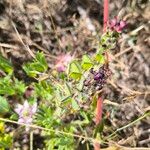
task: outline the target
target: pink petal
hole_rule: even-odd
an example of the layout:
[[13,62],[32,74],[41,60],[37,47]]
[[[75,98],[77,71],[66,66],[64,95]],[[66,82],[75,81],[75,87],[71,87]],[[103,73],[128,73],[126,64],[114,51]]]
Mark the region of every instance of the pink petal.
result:
[[37,103],[34,103],[32,107],[31,105],[31,110],[33,114],[36,113],[37,109]]
[[120,28],[122,28],[122,29],[126,26],[126,22],[124,21],[120,21]]
[[19,118],[18,121],[18,123],[25,123],[25,119],[23,118]]
[[58,72],[64,72],[66,69],[64,65],[58,65],[60,66],[56,66]]
[[114,27],[117,23],[117,18],[115,18],[111,20],[110,23],[110,27]]
[[17,104],[17,107],[14,109],[17,114],[19,115],[23,110],[23,105]]
[[26,108],[27,110],[31,107],[30,106],[28,102],[29,101],[25,101],[23,106],[25,110]]
[[69,54],[62,55],[57,57],[56,64],[55,66],[58,72],[64,72],[66,69],[68,64],[72,61],[73,57],[74,56],[72,56],[68,53]]
[[121,32],[123,30],[119,27],[121,26],[117,26],[113,28],[118,32]]
[[31,124],[33,120],[34,119],[30,118],[27,117],[25,121],[26,124]]

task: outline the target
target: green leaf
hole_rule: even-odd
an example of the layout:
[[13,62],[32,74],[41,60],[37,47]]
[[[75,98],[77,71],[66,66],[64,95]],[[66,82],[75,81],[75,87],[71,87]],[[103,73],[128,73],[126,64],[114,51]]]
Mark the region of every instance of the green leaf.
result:
[[44,72],[45,71],[48,69],[48,65],[45,58],[44,54],[41,52],[37,52],[36,57],[37,62],[39,62],[43,68]]
[[35,83],[35,91],[36,95],[42,98],[49,100],[52,98],[53,89],[52,85],[48,82],[44,81],[42,81],[38,83]]
[[97,53],[95,57],[96,61],[97,61],[102,64],[105,62],[105,59],[103,55],[98,53],[98,55]]
[[79,110],[79,108],[78,104],[75,99],[72,99],[72,108],[75,110]]
[[11,61],[9,61],[1,55],[0,56],[0,69],[1,69],[5,72],[11,74],[13,71],[13,67],[11,63],[9,62]]
[[83,74],[79,73],[72,72],[71,74],[70,72],[70,77],[76,80],[80,79],[82,75]]
[[70,84],[66,82],[64,88],[66,94],[68,95],[72,94],[71,88],[72,84],[71,86]]
[[9,95],[14,95],[15,93],[15,89],[12,87],[14,87],[11,78],[10,80],[10,76],[7,76],[3,78],[0,78],[0,94],[2,94],[6,95],[4,94]]
[[82,60],[82,67],[84,70],[88,70],[89,69],[93,66],[93,63],[90,57],[91,56],[85,55],[83,55]]
[[15,85],[13,86],[15,90],[15,93],[19,94],[19,95],[24,93],[26,89],[26,88],[25,84],[21,81],[20,81],[17,79],[15,79]]
[[9,134],[4,134],[6,133],[2,134],[1,133],[0,140],[0,150],[9,149],[11,147],[12,143],[12,136]]
[[102,132],[104,128],[104,121],[102,120],[97,126],[94,131],[94,137],[98,136],[96,135]]
[[8,112],[9,112],[10,107],[9,106],[8,102],[7,101],[4,97],[0,96],[0,114],[4,114]]
[[25,72],[26,72],[28,76],[32,77],[36,77],[39,72],[38,72],[34,70],[33,69],[30,63],[28,63],[24,65],[23,68]]
[[28,76],[32,77],[36,77],[37,75],[42,73],[46,71],[47,71],[48,67],[48,65],[45,58],[43,53],[39,52],[37,52],[36,57],[33,61],[34,62],[26,63],[23,67],[24,71],[26,72]]
[[69,68],[69,77],[70,77],[76,80],[80,79],[82,75],[81,70],[81,68],[78,62],[76,61],[74,61],[70,63]]

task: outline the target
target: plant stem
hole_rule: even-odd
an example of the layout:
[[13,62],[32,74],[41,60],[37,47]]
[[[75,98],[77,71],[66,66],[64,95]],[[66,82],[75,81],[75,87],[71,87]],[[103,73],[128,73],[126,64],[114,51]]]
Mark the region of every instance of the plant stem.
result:
[[30,150],[33,150],[33,130],[31,128],[30,135]]
[[102,111],[103,105],[103,101],[101,97],[99,97],[97,101],[96,111],[96,115],[95,122],[97,126],[101,121],[102,119]]
[[32,128],[37,129],[38,129],[50,132],[57,134],[60,134],[73,137],[80,138],[81,139],[82,138],[86,140],[87,141],[95,142],[95,141],[99,142],[97,140],[93,138],[80,135],[71,133],[69,132],[65,132],[63,131],[50,129],[36,125],[33,124],[29,125],[31,124],[19,123],[16,121],[14,121],[9,119],[1,118],[0,116],[0,121],[7,122],[20,125],[23,126]]
[[135,120],[128,124],[124,126],[119,128],[106,138],[109,139],[113,136],[118,132],[129,127],[133,125],[139,121],[143,119],[148,116],[150,116],[150,112],[148,112],[146,113]]
[[[95,120],[96,118],[95,122],[97,126],[101,121],[102,119],[102,113],[103,105],[103,101],[101,97],[99,96],[98,100],[97,100],[96,115],[96,116]],[[107,31],[106,30],[107,24],[109,17],[109,0],[104,0],[104,4],[103,19],[103,32]],[[100,144],[98,143],[94,143],[94,150],[100,150]],[[106,58],[107,56],[106,61],[107,61],[106,64],[108,64],[108,55],[106,51]]]
[[107,24],[109,17],[109,0],[104,0],[104,6],[103,19],[103,30],[105,33],[107,25]]

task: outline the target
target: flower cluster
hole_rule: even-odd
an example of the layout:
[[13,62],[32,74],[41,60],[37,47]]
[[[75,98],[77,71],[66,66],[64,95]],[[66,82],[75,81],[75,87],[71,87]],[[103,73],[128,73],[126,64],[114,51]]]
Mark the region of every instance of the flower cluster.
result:
[[18,123],[31,124],[33,120],[33,115],[36,113],[37,109],[37,103],[35,103],[32,105],[29,104],[28,101],[25,101],[23,105],[19,104],[17,106],[15,109],[15,111],[19,116]]
[[63,54],[65,55],[61,55],[57,57],[56,61],[56,65],[55,66],[58,72],[64,72],[66,69],[68,64],[73,60],[73,56],[72,56],[69,54]]
[[108,79],[109,75],[110,77],[111,72],[108,67],[108,66],[104,64],[104,65],[99,68],[100,69],[96,71],[92,68],[90,71],[90,75],[88,75],[88,77],[84,82],[84,86],[92,88],[93,93],[94,92],[98,90],[101,90],[105,84],[107,79]]
[[119,32],[119,33],[122,32],[122,31],[125,27],[126,26],[126,22],[122,20],[118,20],[117,17],[113,19],[108,22],[108,28],[109,28],[114,31]]

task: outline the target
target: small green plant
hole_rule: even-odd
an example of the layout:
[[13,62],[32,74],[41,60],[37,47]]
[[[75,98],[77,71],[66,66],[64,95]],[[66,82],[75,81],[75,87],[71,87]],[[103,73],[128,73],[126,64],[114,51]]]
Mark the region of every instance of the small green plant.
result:
[[12,146],[12,142],[13,138],[12,140],[12,135],[5,133],[5,126],[3,122],[0,122],[0,149],[3,150],[10,148]]
[[[102,132],[102,126],[101,124],[95,128],[90,124],[95,121],[93,119],[95,115],[94,112],[96,106],[95,101],[98,97],[98,91],[101,90],[106,81],[110,74],[108,66],[105,62],[105,52],[113,48],[119,35],[117,31],[108,28],[107,32],[103,34],[99,42],[99,47],[96,53],[92,56],[84,54],[81,59],[71,59],[71,61],[67,68],[62,70],[57,70],[58,72],[54,75],[49,73],[55,70],[48,69],[48,65],[44,56],[43,52],[37,52],[35,59],[31,62],[25,63],[22,67],[23,69],[29,77],[35,78],[36,82],[32,82],[28,85],[25,83],[16,79],[13,73],[13,68],[11,63],[2,57],[0,66],[1,70],[5,72],[6,75],[1,77],[0,80],[1,89],[0,90],[1,97],[0,98],[0,113],[3,114],[9,113],[12,115],[16,112],[18,115],[18,123],[32,124],[33,123],[46,128],[54,130],[59,130],[73,134],[78,132],[78,134],[95,138],[95,137],[100,136],[99,132]],[[46,136],[45,142],[48,149],[52,149],[59,148],[57,149],[67,150],[74,149],[78,148],[82,141],[82,139],[78,139],[58,133],[44,132],[43,130],[43,136]],[[19,97],[20,102],[24,105],[18,104],[15,108],[15,112],[13,112],[11,107],[8,102],[9,96]],[[93,146],[88,142],[86,142],[87,147]],[[37,102],[38,98],[40,100],[37,108]],[[89,127],[90,132],[85,129]],[[30,87],[32,87],[32,92],[30,91]],[[29,95],[26,97],[23,95]],[[36,108],[33,107],[36,105]]]
[[[107,55],[108,51],[114,48],[121,32],[125,25],[125,21],[120,21],[116,18],[106,23],[107,25],[106,32],[104,32],[99,40],[99,44],[96,53],[93,55],[85,54],[80,58],[74,58],[68,54],[60,57],[57,64],[54,68],[49,68],[43,52],[37,52],[35,58],[30,62],[24,63],[22,67],[27,76],[36,79],[28,83],[18,80],[15,76],[13,66],[11,62],[2,56],[0,54],[0,69],[2,73],[0,80],[0,115],[4,116],[9,115],[11,119],[17,120],[19,124],[30,125],[35,124],[45,129],[48,129],[57,132],[42,131],[42,136],[45,137],[45,147],[49,150],[55,149],[64,150],[69,150],[78,149],[82,143],[84,145],[89,149],[94,145],[81,137],[89,137],[95,139],[103,139],[102,133],[104,124],[98,120],[100,120],[99,116],[95,118],[95,110],[99,103],[99,92],[105,84],[111,73],[109,68],[108,61],[105,55]],[[3,148],[7,148],[11,145],[12,139],[10,135],[4,133],[4,130],[1,134],[0,143],[2,140],[4,145],[0,145]],[[14,106],[9,106],[9,99],[16,100],[18,104]],[[75,138],[71,136],[63,134],[56,131],[62,131],[63,133],[67,133],[71,135],[76,134],[82,138]],[[27,126],[26,129],[27,132],[33,131]],[[97,110],[102,113],[102,107]]]

